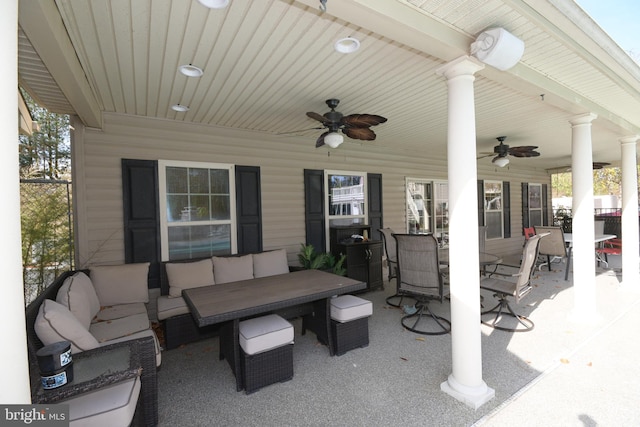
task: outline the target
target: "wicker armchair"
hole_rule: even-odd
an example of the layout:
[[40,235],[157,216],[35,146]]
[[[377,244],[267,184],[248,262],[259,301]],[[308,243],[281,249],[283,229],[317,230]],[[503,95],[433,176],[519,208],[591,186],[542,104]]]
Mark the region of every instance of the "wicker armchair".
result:
[[[507,274],[500,272],[495,272],[491,274],[514,278],[515,282],[493,277],[483,278],[480,283],[480,288],[495,292],[494,297],[498,297],[498,304],[489,310],[481,312],[481,315],[494,315],[493,320],[487,322],[483,319],[482,323],[497,329],[514,332],[528,331],[534,329],[534,323],[526,317],[515,313],[508,301],[509,296],[514,298],[516,304],[531,291],[531,280],[532,274],[538,254],[539,245],[542,238],[547,236],[549,234],[535,235],[529,238],[526,242],[523,250],[522,261],[517,273]],[[504,315],[510,316],[518,320],[514,328],[499,325]]]
[[413,332],[426,335],[439,335],[449,333],[451,328],[450,321],[433,313],[429,307],[429,301],[436,300],[442,302],[446,296],[443,278],[438,257],[438,243],[433,235],[393,234],[396,241],[398,268],[397,272],[398,296],[410,296],[416,300],[414,307],[406,307],[411,311],[402,318],[401,323],[407,329]]

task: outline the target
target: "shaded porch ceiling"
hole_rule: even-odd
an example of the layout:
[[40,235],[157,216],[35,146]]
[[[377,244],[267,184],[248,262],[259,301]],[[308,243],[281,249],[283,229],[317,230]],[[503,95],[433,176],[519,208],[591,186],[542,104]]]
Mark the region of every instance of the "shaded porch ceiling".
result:
[[[377,140],[358,144],[418,155],[446,158],[447,116],[447,84],[434,70],[451,60],[469,53],[469,46],[486,27],[503,27],[524,41],[526,50],[520,63],[505,73],[489,66],[475,75],[477,150],[490,153],[498,136],[507,135],[507,145],[539,145],[540,158],[511,159],[511,167],[522,165],[548,169],[570,164],[571,138],[570,117],[594,111],[600,116],[593,124],[594,161],[617,163],[620,155],[618,138],[640,133],[640,68],[571,0],[463,0],[441,1],[405,0],[328,0],[326,13],[321,13],[315,0],[232,0],[228,8],[220,10],[207,9],[195,0],[121,0],[94,2],[78,0],[45,0],[37,2],[20,1],[19,82],[43,105],[56,112],[77,114],[87,126],[101,127],[101,112],[137,115],[269,133],[313,145],[322,130],[304,130],[319,126],[304,113],[329,111],[324,100],[339,97],[341,113],[370,113],[388,117],[388,122],[375,128]],[[360,39],[361,49],[347,56],[333,51],[334,41],[349,36]],[[193,64],[205,70],[201,78],[188,78],[177,71],[180,64]],[[175,103],[189,106],[189,112],[177,113],[169,107]],[[478,162],[490,164],[491,156]]]

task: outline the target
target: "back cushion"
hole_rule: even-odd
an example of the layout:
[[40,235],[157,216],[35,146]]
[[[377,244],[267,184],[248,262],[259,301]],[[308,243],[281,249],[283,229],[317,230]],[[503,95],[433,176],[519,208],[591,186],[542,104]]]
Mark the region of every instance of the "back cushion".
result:
[[253,270],[253,262],[252,255],[244,255],[246,256],[232,257],[212,257],[214,271],[215,283],[218,284],[250,279],[254,279]]
[[257,254],[253,254],[253,272],[255,278],[284,274],[289,272],[286,250],[284,249],[277,250],[269,251]]
[[145,263],[125,264],[113,266],[98,266],[90,267],[90,277],[101,305],[105,306],[130,303],[146,303],[149,301],[148,282],[148,272],[150,263]]
[[60,288],[57,295],[56,301],[61,304],[67,307],[76,318],[88,329],[92,320],[100,310],[100,303],[94,287],[89,277],[84,272],[78,272],[66,279]]
[[200,261],[180,263],[169,263],[165,264],[167,275],[169,282],[169,296],[174,297],[180,297],[183,289],[193,288],[207,286],[215,284],[213,269],[213,263],[211,257]]
[[95,338],[66,307],[52,300],[44,300],[40,307],[39,312],[34,327],[36,334],[45,346],[51,344],[61,341],[70,341],[72,353],[77,353],[99,347],[99,343]]

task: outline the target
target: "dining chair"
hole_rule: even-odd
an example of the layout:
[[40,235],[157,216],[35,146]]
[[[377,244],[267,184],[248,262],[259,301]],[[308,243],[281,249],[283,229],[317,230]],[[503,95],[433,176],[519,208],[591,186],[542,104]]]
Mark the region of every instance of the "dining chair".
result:
[[[554,259],[558,258],[562,261],[566,260],[565,275],[564,279],[568,281],[568,275],[570,267],[570,258],[568,255],[566,243],[564,239],[564,232],[562,228],[558,226],[534,226],[536,234],[550,233],[548,237],[541,241],[539,251],[540,256],[546,256],[548,269],[551,272],[551,264]],[[544,264],[541,264],[540,267],[541,269]]]
[[442,335],[450,332],[451,324],[449,320],[433,313],[429,307],[429,303],[433,300],[443,302],[446,295],[443,277],[438,256],[438,243],[434,235],[392,234],[396,241],[397,253],[397,279],[399,296],[409,296],[416,300],[414,307],[406,307],[406,314],[401,320],[402,325],[407,329],[413,332],[425,335]]
[[[532,330],[535,324],[528,318],[515,312],[509,303],[508,297],[512,297],[517,305],[532,289],[531,281],[541,241],[548,237],[549,233],[535,234],[527,240],[524,247],[522,255],[522,261],[516,273],[495,272],[489,277],[481,279],[479,288],[494,292],[494,297],[498,298],[498,302],[496,306],[488,310],[481,312],[481,316],[492,315],[493,319],[489,321],[482,320],[482,324],[501,330],[513,332],[523,332]],[[503,319],[503,316],[511,316],[517,320],[515,327],[503,326],[499,324]],[[503,276],[505,279],[493,277],[496,275]],[[506,280],[506,278],[514,279],[516,281]]]
[[622,242],[620,238],[614,238],[603,242],[602,247],[596,248],[596,251],[598,263],[603,262],[608,268],[608,255],[622,255]]
[[[390,281],[395,278],[397,278],[397,256],[396,241],[393,236],[394,232],[391,228],[381,228],[377,230],[381,233],[388,265],[388,280]],[[404,299],[396,290],[396,293],[386,298],[386,303],[393,307],[401,307]],[[396,298],[400,301],[395,302]],[[399,286],[396,282],[396,288]]]

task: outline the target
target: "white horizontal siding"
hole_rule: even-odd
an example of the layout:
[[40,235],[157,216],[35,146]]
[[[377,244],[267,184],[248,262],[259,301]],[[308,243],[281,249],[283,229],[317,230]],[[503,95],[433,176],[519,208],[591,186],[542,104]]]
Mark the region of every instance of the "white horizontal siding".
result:
[[[132,116],[109,114],[104,116],[104,130],[86,129],[82,137],[77,137],[75,143],[80,145],[74,152],[82,166],[75,168],[76,199],[79,267],[95,264],[113,264],[124,262],[123,219],[121,165],[121,158],[156,160],[160,159],[228,163],[261,167],[261,178],[264,250],[286,247],[290,263],[295,263],[300,246],[305,240],[303,169],[333,169],[381,173],[383,177],[383,203],[384,225],[398,231],[405,231],[405,177],[447,180],[446,159],[431,158],[428,152],[405,152],[374,142],[361,143],[347,140],[338,150],[316,149],[314,139],[233,131],[228,129],[163,120],[148,119]],[[486,166],[481,160],[479,168],[479,178],[511,181],[512,239],[487,242],[487,249],[498,253],[509,252],[522,247],[520,182],[536,182],[550,184],[550,178],[546,171],[520,167],[524,162],[503,169]]]

